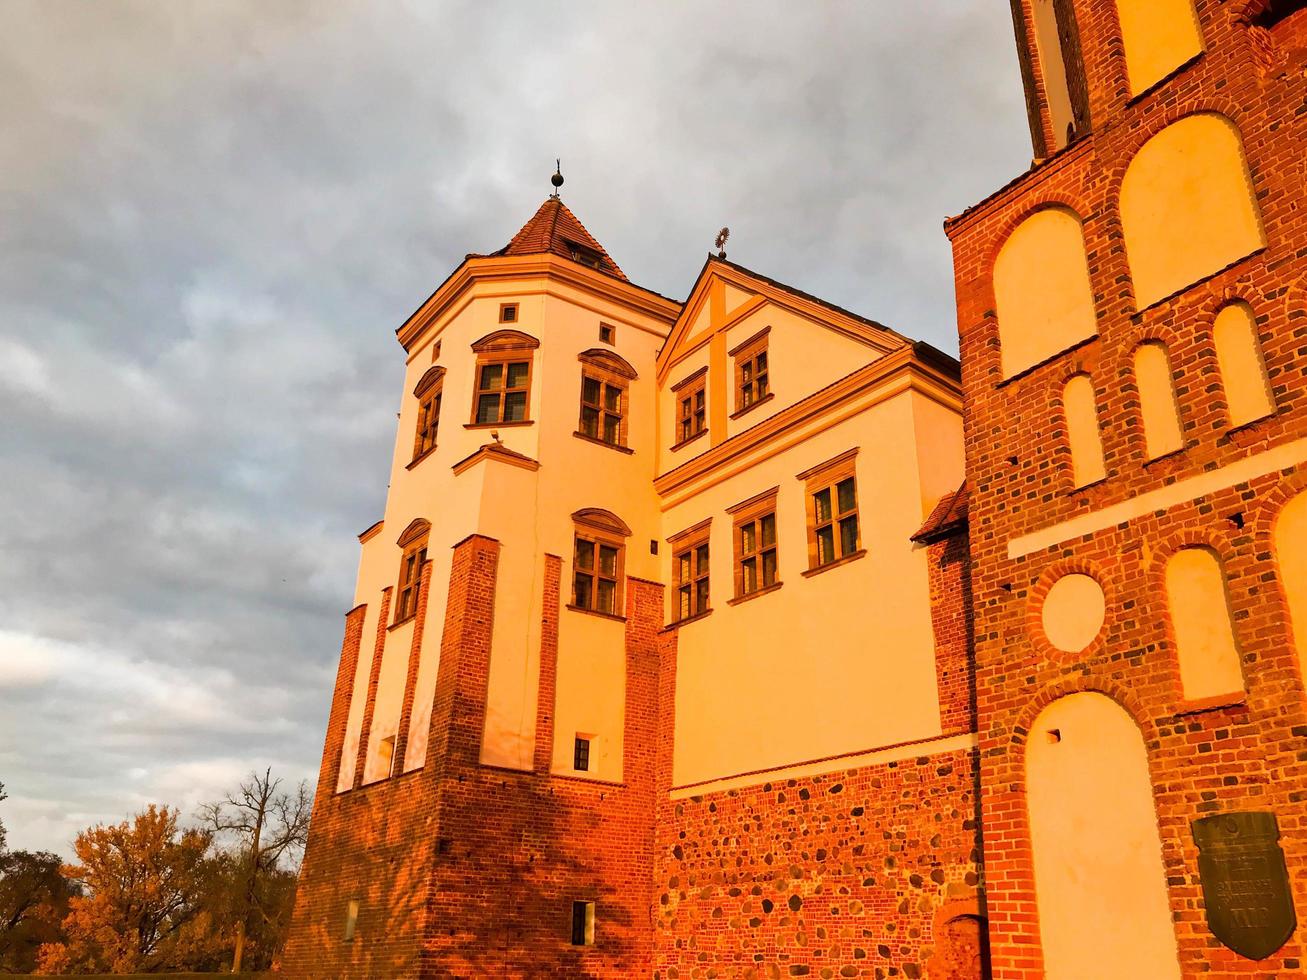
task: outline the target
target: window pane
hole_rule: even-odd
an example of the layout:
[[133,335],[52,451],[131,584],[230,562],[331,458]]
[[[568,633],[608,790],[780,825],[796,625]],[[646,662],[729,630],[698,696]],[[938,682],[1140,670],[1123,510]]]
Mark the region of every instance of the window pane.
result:
[[692,404],[691,399],[687,397],[681,401],[681,418],[688,418],[692,413]]
[[817,564],[822,565],[834,560],[834,528],[829,525],[818,530],[816,535],[817,545]]
[[604,394],[605,399],[604,406],[608,411],[616,413],[620,411],[621,397],[622,389],[610,385],[605,385]]
[[849,478],[840,482],[837,487],[839,510],[840,513],[846,513],[855,509],[856,505],[855,484],[853,479]]
[[765,350],[759,353],[755,359],[757,373],[761,374],[767,370],[767,362],[768,356]]
[[752,404],[754,400],[753,393],[753,386],[750,384],[743,387],[741,391],[741,401],[743,406],[746,407]]
[[758,376],[756,384],[758,398],[765,397],[769,390],[768,377],[765,373]]
[[527,393],[523,391],[511,393],[505,396],[505,402],[504,421],[520,421],[526,419]]
[[696,601],[695,612],[698,613],[708,610],[709,583],[707,579],[702,579],[696,583]]
[[690,605],[692,592],[691,586],[687,585],[680,588],[679,593],[679,605],[678,618],[687,618],[691,613]]
[[507,387],[512,388],[526,387],[529,371],[529,362],[513,362],[508,365],[507,378]]
[[754,522],[750,522],[740,527],[740,545],[742,554],[749,554],[755,551],[757,547],[756,534],[756,527]]
[[825,489],[814,495],[816,523],[822,523],[828,522],[831,518],[831,495],[829,489]]
[[857,537],[858,525],[856,516],[851,516],[840,521],[841,555],[848,555],[857,550]]
[[588,406],[583,406],[581,414],[582,431],[591,437],[598,438],[599,409]]
[[590,404],[598,405],[600,394],[600,381],[585,376],[583,379],[583,401]]
[[582,573],[577,573],[574,578],[575,588],[575,602],[577,606],[588,609],[592,607],[592,580],[590,576]]
[[615,583],[600,579],[597,584],[597,610],[608,613],[615,613]]
[[593,570],[594,566],[594,550],[595,546],[593,542],[580,538],[576,538],[576,564],[578,568],[589,570]]
[[743,594],[748,594],[757,590],[757,562],[756,558],[750,558],[742,562],[741,567],[741,590]]
[[691,571],[691,552],[686,552],[678,556],[679,570],[678,581],[683,582],[687,581],[692,578]]
[[604,414],[604,425],[603,440],[612,444],[618,444],[620,437],[620,417],[615,415]]
[[769,514],[762,517],[760,521],[761,527],[761,538],[763,547],[768,547],[775,544],[775,514]]
[[775,584],[776,578],[776,552],[773,550],[764,552],[762,559],[763,574],[762,575],[762,583],[763,587],[769,587]]
[[749,361],[742,364],[741,372],[742,384],[746,385],[752,382],[753,378],[753,361]]
[[617,560],[618,550],[614,547],[605,545],[601,545],[599,550],[600,558],[600,569],[601,574],[615,579],[617,572]]
[[478,387],[482,390],[494,389],[500,387],[503,369],[503,365],[499,364],[488,364],[481,366],[480,379]]
[[707,574],[709,569],[709,547],[706,543],[696,548],[696,575],[702,576]]
[[477,408],[477,423],[495,422],[499,421],[499,395],[482,395],[478,397]]
[[695,393],[695,406],[696,410],[703,410],[705,403],[705,393],[702,388]]

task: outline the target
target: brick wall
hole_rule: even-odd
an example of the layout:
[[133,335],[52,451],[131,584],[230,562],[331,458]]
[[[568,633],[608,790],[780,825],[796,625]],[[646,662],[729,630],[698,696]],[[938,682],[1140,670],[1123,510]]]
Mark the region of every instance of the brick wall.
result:
[[[1307,435],[1303,266],[1307,237],[1301,218],[1307,133],[1307,85],[1298,63],[1239,18],[1250,3],[1198,2],[1207,52],[1178,75],[1132,101],[1112,2],[1076,2],[1095,131],[947,225],[954,248],[965,403],[986,871],[994,976],[1004,980],[1043,976],[1023,779],[1024,738],[1039,708],[1064,694],[1084,689],[1105,692],[1131,711],[1147,742],[1182,972],[1187,976],[1302,975],[1301,945],[1293,940],[1265,962],[1245,960],[1219,944],[1206,928],[1190,820],[1221,810],[1270,809],[1278,815],[1301,919],[1307,912],[1307,772],[1300,757],[1307,716],[1270,544],[1270,526],[1284,499],[1307,484],[1300,467],[1283,470],[1017,558],[1008,558],[1008,540]],[[1197,110],[1219,111],[1238,124],[1269,243],[1264,250],[1141,312],[1135,311],[1116,198],[1126,166],[1143,142],[1172,121]],[[992,273],[995,251],[1018,221],[1049,202],[1070,206],[1082,217],[1100,335],[1005,383],[1000,380]],[[1182,703],[1160,569],[1167,553],[1185,542],[1214,546],[1225,565],[1248,690],[1241,704],[1196,710]],[[1276,415],[1235,432],[1227,428],[1211,336],[1211,322],[1220,305],[1237,297],[1252,305],[1278,409]],[[1168,343],[1186,440],[1184,451],[1146,465],[1130,362],[1136,344],[1152,337]],[[1059,654],[1032,631],[1040,599],[1058,573],[1087,570],[1104,586],[1108,604],[1105,632],[1080,655]],[[1068,376],[1087,371],[1096,390],[1108,474],[1105,481],[1073,490],[1059,393]]]

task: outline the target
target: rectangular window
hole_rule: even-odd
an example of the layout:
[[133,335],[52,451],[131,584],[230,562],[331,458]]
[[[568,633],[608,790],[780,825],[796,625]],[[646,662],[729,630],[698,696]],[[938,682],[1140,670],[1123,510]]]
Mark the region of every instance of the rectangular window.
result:
[[599,338],[602,343],[610,345],[615,344],[615,326],[605,323],[601,323],[599,327]]
[[580,430],[585,436],[616,446],[624,445],[624,419],[626,396],[625,387],[610,379],[602,379],[583,373],[582,380]]
[[593,902],[575,901],[572,904],[571,944],[575,946],[592,946],[595,942],[595,907]]
[[678,443],[686,442],[706,429],[706,404],[705,385],[701,382],[695,386],[680,393],[679,399],[678,430]]
[[777,556],[776,537],[776,518],[774,513],[768,513],[739,524],[737,528],[737,544],[739,549],[740,585],[738,595],[748,595],[761,589],[776,585]]
[[427,546],[427,539],[425,535],[406,546],[401,559],[397,602],[394,623],[400,623],[416,615],[423,566],[426,560]]
[[343,941],[348,942],[352,942],[355,936],[359,909],[359,901],[356,899],[350,899],[347,904],[343,933]]
[[622,569],[623,545],[615,540],[606,540],[586,531],[575,535],[574,568],[574,592],[573,605],[578,608],[614,615],[620,615],[620,585]]
[[388,777],[394,774],[395,756],[396,736],[389,736],[380,741],[378,751],[379,769]]
[[674,551],[673,557],[675,621],[684,620],[710,611],[709,601],[710,595],[709,581],[710,557],[707,524],[700,530],[683,540],[673,541]]
[[588,736],[576,735],[574,742],[574,771],[589,771],[590,765],[590,754],[591,740]]
[[805,480],[809,501],[809,569],[816,569],[860,554],[860,535],[854,466],[856,449],[799,476]]
[[489,424],[526,421],[527,413],[531,367],[531,360],[511,360],[507,361],[479,362],[477,370],[474,423],[479,424]]
[[500,305],[500,310],[499,323],[516,323],[518,320],[518,303],[504,303]]
[[736,392],[736,414],[741,413],[766,398],[770,394],[768,360],[768,331],[764,330],[734,349],[731,353],[735,360]]

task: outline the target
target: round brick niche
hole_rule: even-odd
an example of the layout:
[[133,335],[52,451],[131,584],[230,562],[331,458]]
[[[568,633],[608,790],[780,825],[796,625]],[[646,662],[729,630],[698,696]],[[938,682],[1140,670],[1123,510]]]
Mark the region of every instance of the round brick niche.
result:
[[1059,578],[1050,588],[1041,607],[1041,624],[1046,638],[1054,648],[1067,653],[1077,653],[1089,646],[1099,634],[1105,620],[1105,596],[1102,588],[1092,576],[1081,573],[1071,573]]

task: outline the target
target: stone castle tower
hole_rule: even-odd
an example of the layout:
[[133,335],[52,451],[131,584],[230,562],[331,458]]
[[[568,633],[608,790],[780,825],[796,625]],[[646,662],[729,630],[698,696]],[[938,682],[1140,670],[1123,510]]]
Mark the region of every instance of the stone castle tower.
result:
[[1307,137],[1307,8],[1289,0],[1013,0],[1036,159],[1031,170],[946,225],[954,249],[965,402],[986,891],[995,978],[1303,975],[1302,944],[1292,938],[1294,899],[1307,900],[1307,719],[1302,676],[1307,653],[1307,301],[1304,184]]
[[1307,172],[1307,6],[1300,0],[1012,0],[1036,157],[1029,171],[945,225],[954,252],[962,361],[717,255],[709,257],[683,303],[634,285],[555,192],[502,250],[468,257],[397,331],[407,366],[385,514],[367,530],[334,693],[308,849],[282,971],[290,976],[1035,978],[1303,975],[1294,906],[1307,895],[1307,711],[1303,677],[1307,630],[1307,231],[1299,218]]

